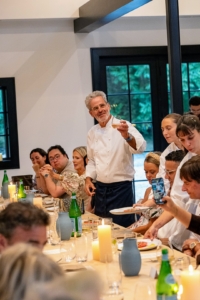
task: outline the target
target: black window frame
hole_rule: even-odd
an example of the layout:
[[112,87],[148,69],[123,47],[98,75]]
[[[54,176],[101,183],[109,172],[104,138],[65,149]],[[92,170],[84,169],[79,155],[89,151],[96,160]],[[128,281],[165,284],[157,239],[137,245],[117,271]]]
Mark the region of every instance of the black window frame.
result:
[[[168,51],[167,46],[149,46],[145,47],[123,47],[101,48],[90,48],[91,56],[92,82],[93,90],[101,90],[107,93],[106,70],[106,66],[111,65],[118,65],[131,64],[130,61],[134,64],[150,64],[152,68],[150,72],[151,76],[152,98],[157,99],[152,101],[152,113],[153,135],[153,151],[163,151],[168,145],[163,136],[160,128],[162,119],[169,113],[168,93],[166,68],[166,64],[168,64]],[[200,62],[200,45],[187,45],[181,47],[182,59],[182,63]],[[138,179],[133,181],[133,183],[146,181],[147,180]],[[159,85],[156,81],[159,76]],[[180,107],[183,107],[183,103],[180,103]],[[182,101],[182,99],[178,99],[178,101]],[[134,183],[133,185],[133,189],[135,189]],[[145,152],[150,152],[146,150]]]
[[[5,158],[1,161],[0,162],[0,170],[11,169],[16,169],[20,167],[19,158],[19,152],[18,135],[17,116],[16,99],[15,82],[15,78],[13,77],[9,77],[7,78],[0,78],[0,87],[3,91],[4,95],[3,100],[4,104],[3,102],[4,107],[7,107],[8,115],[9,137],[10,141],[6,140],[7,146],[9,149],[8,154],[9,152],[9,157]],[[4,129],[7,131],[7,128]]]
[[[90,48],[91,57],[92,83],[93,90],[103,90],[106,94],[106,83],[105,68],[106,62],[110,61],[110,65],[117,63],[119,66],[119,59],[124,63],[129,61],[130,57],[134,57],[135,63],[139,61],[146,60],[151,61],[152,57],[156,58],[158,61],[152,61],[154,72],[151,76],[152,93],[158,98],[156,105],[152,102],[152,119],[153,125],[154,147],[155,151],[163,151],[167,146],[167,144],[163,137],[160,129],[160,125],[163,118],[169,113],[168,98],[167,81],[166,72],[162,72],[163,69],[168,61],[168,51],[167,46],[148,46],[144,47],[126,47]],[[200,45],[185,45],[181,46],[182,62],[200,62]],[[160,78],[160,84],[159,86],[154,83],[154,74]],[[182,105],[180,102],[180,107]]]

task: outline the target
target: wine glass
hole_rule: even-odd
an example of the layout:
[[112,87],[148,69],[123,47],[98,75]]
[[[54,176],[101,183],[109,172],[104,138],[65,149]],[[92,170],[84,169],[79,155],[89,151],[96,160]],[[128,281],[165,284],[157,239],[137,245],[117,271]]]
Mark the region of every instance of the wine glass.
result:
[[86,234],[82,233],[83,234],[79,237],[76,237],[75,240],[76,257],[76,261],[79,262],[83,262],[87,261],[88,255],[88,238]]
[[172,270],[173,271],[173,275],[175,279],[179,284],[180,282],[180,277],[181,271],[188,269],[186,270],[188,270],[190,263],[191,265],[190,258],[189,256],[182,256],[184,257],[180,257],[176,259],[175,259]]
[[114,129],[117,129],[120,124],[121,117],[118,115],[114,115],[112,116],[112,120],[111,124]]
[[141,299],[148,300],[156,300],[156,296],[154,282],[150,279],[152,278],[148,278],[146,279],[141,279],[137,282],[135,286],[133,300],[143,300]]

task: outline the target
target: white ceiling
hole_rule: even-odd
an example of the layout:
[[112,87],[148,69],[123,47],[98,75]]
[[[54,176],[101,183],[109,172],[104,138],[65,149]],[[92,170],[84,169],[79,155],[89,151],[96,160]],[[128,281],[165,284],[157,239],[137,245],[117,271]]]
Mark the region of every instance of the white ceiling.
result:
[[[79,17],[79,7],[89,1],[87,0],[23,0],[19,0],[15,1],[11,0],[1,0],[0,20],[33,19],[58,19],[56,18],[74,19]],[[165,0],[153,0],[147,4],[142,7],[126,15],[125,17],[136,16],[146,16],[144,17],[153,16],[165,16]],[[179,7],[180,15],[200,15],[200,0],[179,0]]]

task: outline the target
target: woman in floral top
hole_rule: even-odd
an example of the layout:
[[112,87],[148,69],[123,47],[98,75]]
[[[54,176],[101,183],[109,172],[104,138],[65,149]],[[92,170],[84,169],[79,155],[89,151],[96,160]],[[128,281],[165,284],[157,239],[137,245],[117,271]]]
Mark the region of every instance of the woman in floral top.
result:
[[[54,178],[61,181],[62,186],[67,194],[71,195],[73,191],[74,192],[76,193],[76,198],[79,206],[81,207],[82,201],[84,201],[85,210],[90,211],[91,211],[91,205],[90,207],[91,197],[86,194],[85,191],[85,169],[87,162],[87,150],[85,146],[81,146],[76,148],[73,151],[73,159],[74,169],[75,169],[77,173],[73,172],[66,171],[60,175],[56,174],[52,174],[53,178]],[[67,201],[63,198],[64,204],[64,210],[69,210],[69,208],[71,201]]]
[[[141,213],[141,216],[139,220],[131,225],[129,228],[138,233],[144,234],[146,231],[152,224],[160,215],[162,213],[162,209],[158,207],[158,208],[149,207],[149,209]],[[160,153],[156,152],[155,153],[151,152],[149,153],[148,153],[144,161],[144,169],[146,177],[150,184],[152,179],[156,178],[156,176],[159,170],[160,160]],[[148,199],[151,190],[151,186],[147,188],[144,195],[144,199],[142,199],[141,203],[144,204]]]

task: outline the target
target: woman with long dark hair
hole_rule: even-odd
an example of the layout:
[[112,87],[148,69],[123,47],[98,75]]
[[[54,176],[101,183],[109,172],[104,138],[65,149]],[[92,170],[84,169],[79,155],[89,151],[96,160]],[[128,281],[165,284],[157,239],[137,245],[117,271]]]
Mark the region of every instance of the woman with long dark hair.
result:
[[40,192],[44,192],[42,189],[41,184],[41,180],[44,180],[40,173],[40,168],[44,166],[44,165],[49,163],[48,159],[48,155],[47,155],[46,151],[41,148],[34,148],[30,153],[30,158],[33,164],[33,166],[32,167],[35,172],[34,183],[34,188]]

